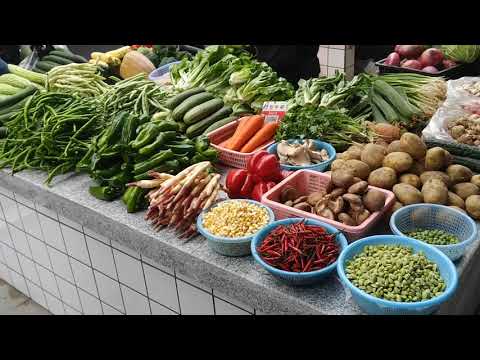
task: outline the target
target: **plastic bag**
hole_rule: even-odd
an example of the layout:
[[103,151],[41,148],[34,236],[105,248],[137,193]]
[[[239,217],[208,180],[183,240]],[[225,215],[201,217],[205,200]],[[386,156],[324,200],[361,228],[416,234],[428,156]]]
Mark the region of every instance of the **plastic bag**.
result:
[[50,50],[60,49],[69,51],[68,45],[20,45],[23,47],[31,47],[32,49],[31,53],[20,62],[19,66],[29,70],[33,69],[38,61],[40,61],[40,58],[46,55]]
[[450,103],[457,101],[468,100],[468,99],[473,100],[475,99],[479,101],[480,97],[476,96],[463,89],[463,86],[473,83],[480,82],[480,77],[463,77],[456,80],[452,80],[448,81],[447,86],[447,102]]

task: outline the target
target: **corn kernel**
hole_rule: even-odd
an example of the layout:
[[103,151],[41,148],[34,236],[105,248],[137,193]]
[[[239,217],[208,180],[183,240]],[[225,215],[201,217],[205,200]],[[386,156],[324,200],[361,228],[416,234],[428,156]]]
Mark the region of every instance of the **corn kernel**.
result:
[[269,219],[269,215],[266,209],[257,205],[244,201],[227,201],[215,207],[204,215],[203,225],[212,235],[230,238],[242,237],[254,234],[267,224]]

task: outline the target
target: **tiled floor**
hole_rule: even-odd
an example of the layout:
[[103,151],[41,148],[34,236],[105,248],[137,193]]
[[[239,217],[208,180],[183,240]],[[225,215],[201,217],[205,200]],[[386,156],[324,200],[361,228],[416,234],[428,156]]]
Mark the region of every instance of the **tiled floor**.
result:
[[9,285],[4,281],[0,278],[0,315],[50,315],[50,312],[27,297]]

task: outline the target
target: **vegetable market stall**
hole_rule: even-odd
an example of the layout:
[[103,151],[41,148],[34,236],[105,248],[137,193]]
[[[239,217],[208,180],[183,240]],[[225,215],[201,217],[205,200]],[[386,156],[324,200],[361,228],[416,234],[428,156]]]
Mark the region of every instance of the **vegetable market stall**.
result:
[[[0,175],[1,193],[14,194],[58,213],[62,221],[83,226],[86,234],[90,234],[90,230],[111,240],[112,248],[124,247],[130,250],[135,258],[152,259],[152,264],[176,274],[181,305],[187,302],[181,296],[190,296],[180,284],[191,283],[210,291],[208,301],[212,302],[212,287],[216,303],[218,290],[228,298],[237,300],[248,308],[254,308],[258,314],[363,314],[358,308],[335,275],[318,285],[306,287],[292,287],[277,281],[269,275],[251,257],[235,258],[221,256],[209,250],[205,239],[199,236],[189,242],[184,243],[169,231],[153,232],[143,218],[143,213],[127,214],[122,204],[118,202],[102,202],[88,195],[88,187],[92,181],[85,175],[66,175],[55,181],[55,186],[50,188],[43,186],[44,174],[36,171],[22,171],[13,177],[3,170]],[[457,264],[460,282],[456,295],[452,300],[444,304],[438,313],[445,314],[472,314],[478,305],[479,293],[479,272],[474,270],[480,266],[480,242],[476,241]],[[387,227],[383,224],[374,229],[374,233],[388,233]],[[117,262],[117,269],[119,274],[126,270]],[[110,298],[102,298],[100,300],[109,304]],[[185,304],[183,313],[189,313]],[[90,253],[92,259],[98,255]],[[163,291],[174,291],[172,287]],[[200,291],[207,298],[206,291]],[[94,270],[100,266],[93,264]],[[155,297],[151,291],[149,296]],[[2,244],[3,248],[9,245]],[[195,300],[201,302],[200,298]]]

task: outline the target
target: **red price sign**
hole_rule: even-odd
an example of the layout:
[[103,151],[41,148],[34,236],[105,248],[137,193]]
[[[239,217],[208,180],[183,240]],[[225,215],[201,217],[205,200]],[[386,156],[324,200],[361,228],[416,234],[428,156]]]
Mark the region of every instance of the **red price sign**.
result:
[[288,103],[285,101],[278,101],[276,102],[265,102],[263,105],[262,113],[265,117],[265,122],[281,121],[284,117],[287,111]]

